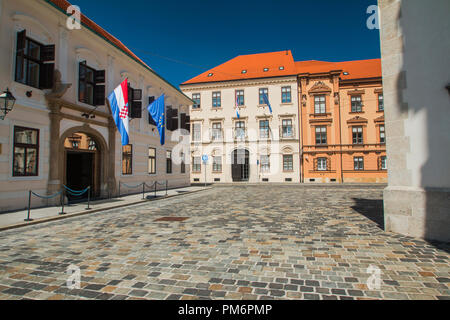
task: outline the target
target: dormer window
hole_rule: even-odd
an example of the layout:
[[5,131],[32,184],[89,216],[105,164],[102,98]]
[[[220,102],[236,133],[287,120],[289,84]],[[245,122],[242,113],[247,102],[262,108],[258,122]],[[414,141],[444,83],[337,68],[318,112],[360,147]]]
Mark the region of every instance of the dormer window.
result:
[[279,69],[280,70],[284,70],[284,66],[280,66]]
[[247,70],[241,70],[243,71],[240,73],[245,74],[247,73]]
[[268,72],[269,70],[269,68],[264,68],[263,70],[264,72]]
[[343,72],[344,75],[349,75],[349,73],[347,72]]
[[208,76],[208,77],[212,77],[213,75],[213,73],[209,73]]

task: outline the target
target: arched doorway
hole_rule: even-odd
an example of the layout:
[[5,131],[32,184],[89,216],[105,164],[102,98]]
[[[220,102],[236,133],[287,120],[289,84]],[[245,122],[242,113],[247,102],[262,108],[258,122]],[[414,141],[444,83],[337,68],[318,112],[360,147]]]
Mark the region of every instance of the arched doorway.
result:
[[238,182],[249,181],[250,173],[250,162],[249,164],[250,155],[249,151],[245,149],[238,149],[233,151],[231,156],[232,164],[232,178],[234,182]]
[[[65,185],[72,190],[83,190],[91,186],[91,197],[100,197],[101,163],[101,155],[98,141],[92,136],[82,132],[75,132],[65,138],[64,142],[65,154]],[[67,195],[70,200],[77,200],[87,197],[87,193],[79,197],[68,194]]]

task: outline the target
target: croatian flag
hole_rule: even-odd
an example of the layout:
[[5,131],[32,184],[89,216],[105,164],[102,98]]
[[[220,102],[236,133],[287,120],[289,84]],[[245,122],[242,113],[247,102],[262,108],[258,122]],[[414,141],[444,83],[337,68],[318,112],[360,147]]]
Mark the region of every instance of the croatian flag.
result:
[[239,97],[236,93],[236,112],[238,120],[240,118],[239,109]]
[[120,132],[122,145],[129,145],[129,119],[128,88],[128,84],[126,78],[108,97],[113,117],[119,132]]

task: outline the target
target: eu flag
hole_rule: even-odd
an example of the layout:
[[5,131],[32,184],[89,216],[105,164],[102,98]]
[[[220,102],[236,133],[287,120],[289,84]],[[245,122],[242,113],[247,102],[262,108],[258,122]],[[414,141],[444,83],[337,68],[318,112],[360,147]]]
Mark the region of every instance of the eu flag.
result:
[[165,109],[164,94],[156,100],[151,104],[147,108],[150,115],[153,119],[157,125],[158,130],[160,135],[160,141],[161,145],[165,145]]
[[263,98],[264,102],[269,108],[270,113],[272,114],[272,108],[269,101],[268,97],[266,93],[263,93]]

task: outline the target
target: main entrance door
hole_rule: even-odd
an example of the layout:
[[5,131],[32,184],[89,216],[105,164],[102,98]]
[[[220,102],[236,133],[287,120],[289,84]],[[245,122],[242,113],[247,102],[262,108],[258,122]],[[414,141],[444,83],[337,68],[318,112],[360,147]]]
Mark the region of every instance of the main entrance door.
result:
[[232,178],[234,182],[237,182],[248,181],[250,172],[249,157],[250,156],[249,151],[248,151],[244,149],[239,149],[232,152]]
[[[100,162],[99,159],[100,155],[99,155],[95,141],[90,137],[82,133],[76,133],[66,139],[65,143],[66,155],[66,186],[71,189],[79,191],[91,186],[91,196],[94,197],[98,196],[98,189],[100,169],[99,166]],[[67,193],[67,197],[71,200],[81,200],[87,197],[87,192],[81,196],[74,196]]]

